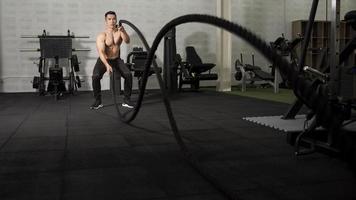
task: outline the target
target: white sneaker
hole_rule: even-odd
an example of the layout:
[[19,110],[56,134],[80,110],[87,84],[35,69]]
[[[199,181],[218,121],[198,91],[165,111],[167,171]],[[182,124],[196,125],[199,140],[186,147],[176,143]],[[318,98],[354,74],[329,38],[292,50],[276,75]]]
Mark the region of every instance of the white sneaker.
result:
[[101,104],[95,107],[91,107],[91,109],[95,109],[96,110],[101,108],[104,107],[103,104]]
[[125,107],[129,108],[133,108],[134,107],[126,103],[122,103],[122,106]]
[[90,107],[90,109],[98,109],[103,107],[103,103],[102,105],[100,100],[96,100]]

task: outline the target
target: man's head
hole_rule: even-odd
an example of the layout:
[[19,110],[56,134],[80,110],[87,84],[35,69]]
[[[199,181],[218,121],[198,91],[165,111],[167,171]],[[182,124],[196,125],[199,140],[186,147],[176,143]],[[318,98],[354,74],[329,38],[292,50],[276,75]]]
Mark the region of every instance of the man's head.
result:
[[112,28],[116,25],[117,21],[116,14],[114,11],[109,11],[105,13],[105,19],[106,25]]

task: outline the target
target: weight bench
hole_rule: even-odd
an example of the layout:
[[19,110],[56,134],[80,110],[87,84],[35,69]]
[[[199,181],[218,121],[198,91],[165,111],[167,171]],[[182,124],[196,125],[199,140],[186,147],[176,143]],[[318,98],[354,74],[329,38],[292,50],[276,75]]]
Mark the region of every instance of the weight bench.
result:
[[[197,90],[199,89],[200,81],[211,80],[216,80],[218,79],[218,75],[210,71],[214,66],[215,68],[215,64],[211,63],[203,63],[201,59],[193,46],[187,46],[186,49],[186,55],[187,57],[186,62],[182,62],[182,60],[179,54],[177,54],[177,58],[176,59],[180,66],[179,79],[179,91],[181,91],[183,83],[184,84],[190,84],[192,89]],[[207,73],[204,72],[209,72]]]
[[246,86],[248,81],[252,84],[253,84],[257,81],[266,81],[266,82],[274,87],[274,93],[279,93],[278,78],[276,71],[273,72],[274,76],[270,73],[263,71],[261,67],[254,65],[254,55],[252,55],[252,65],[248,64],[243,64],[243,59],[241,53],[241,61],[238,59],[236,59],[235,64],[235,68],[236,72],[234,76],[237,81],[241,81],[241,91],[244,92],[246,91]]
[[245,65],[245,70],[248,71],[253,71],[255,76],[257,79],[258,80],[271,81],[273,82],[274,80],[274,76],[273,76],[269,73],[266,72],[261,69],[261,67],[255,66],[248,64]]

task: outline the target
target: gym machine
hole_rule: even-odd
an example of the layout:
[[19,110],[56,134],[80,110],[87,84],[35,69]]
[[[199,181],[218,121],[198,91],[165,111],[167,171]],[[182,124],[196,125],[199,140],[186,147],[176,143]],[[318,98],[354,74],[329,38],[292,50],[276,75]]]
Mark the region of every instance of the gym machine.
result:
[[[247,82],[250,82],[250,84],[254,84],[256,81],[260,81],[264,82],[260,85],[263,86],[269,84],[274,88],[274,93],[278,93],[280,86],[284,87],[288,87],[287,78],[280,75],[277,67],[272,64],[270,73],[263,71],[261,67],[255,65],[255,58],[254,54],[251,55],[252,59],[252,64],[244,64],[242,52],[240,55],[240,59],[236,59],[235,64],[235,69],[236,71],[234,76],[236,81],[241,81],[241,91],[244,92],[246,91]],[[277,38],[275,41],[270,43],[271,47],[278,52],[278,54],[294,63],[294,66],[297,61],[297,56],[294,48],[304,39],[300,37],[295,39],[290,42],[286,39],[282,33],[282,36]]]
[[[141,86],[144,69],[145,63],[147,59],[148,52],[143,50],[143,48],[141,47],[134,47],[132,51],[127,55],[126,64],[130,70],[134,72],[133,76],[137,78],[138,82],[138,88],[142,87]],[[154,69],[151,67],[149,71],[148,77],[155,73]],[[162,71],[162,68],[159,67],[159,73],[163,72]]]
[[[48,35],[45,29],[41,35],[24,35],[20,38],[39,38],[40,48],[36,49],[20,49],[21,52],[40,52],[38,67],[39,76],[34,76],[32,84],[34,89],[38,90],[39,95],[43,96],[47,93],[53,94],[56,100],[66,92],[66,89],[64,81],[69,81],[68,86],[68,91],[70,94],[74,94],[78,91],[76,90],[81,87],[81,81],[77,73],[80,71],[78,57],[72,52],[90,51],[90,49],[78,49],[72,48],[72,39],[79,38],[89,38],[89,36],[74,36],[74,34],[70,34],[70,30],[67,31],[67,35]],[[68,59],[68,76],[63,76],[63,68],[59,64],[59,59]],[[50,58],[55,60],[54,66],[49,67],[49,62]],[[48,76],[45,75],[48,67]],[[46,81],[48,81],[47,90],[46,89]]]
[[182,90],[182,84],[190,84],[191,88],[195,91],[199,89],[200,85],[200,81],[207,80],[218,80],[218,75],[209,71],[216,65],[212,63],[203,63],[200,57],[193,46],[186,46],[186,61],[182,61],[180,54],[177,54],[176,43],[176,32],[174,27],[164,36],[164,63],[163,78],[165,87],[169,93],[175,93]]
[[200,88],[200,81],[211,80],[217,80],[219,76],[215,73],[211,73],[211,69],[215,67],[215,63],[203,63],[201,58],[200,57],[193,46],[187,46],[186,49],[186,61],[184,62],[179,62],[180,59],[181,61],[180,55],[177,55],[177,59],[179,64],[179,69],[178,67],[179,73],[178,72],[179,78],[179,91],[183,90],[182,89],[182,85],[185,84],[190,84],[191,88],[192,89],[196,91]]
[[[304,104],[312,110],[306,116],[306,123],[311,124],[300,133],[288,133],[287,142],[295,147],[295,155],[304,155],[314,152],[318,149],[333,154],[348,154],[352,151],[356,152],[356,138],[354,135],[355,130],[344,130],[346,126],[350,126],[355,120],[354,112],[356,108],[356,64],[354,51],[356,47],[355,43],[356,39],[355,33],[348,44],[341,51],[339,38],[340,28],[340,0],[332,0],[331,4],[332,8],[330,43],[328,54],[322,62],[325,66],[318,68],[327,70],[320,71],[310,66],[305,66],[304,63],[309,42],[311,35],[311,31],[315,16],[318,4],[318,0],[314,0],[311,11],[303,44],[302,54],[298,64],[299,75],[310,82],[309,87],[304,94],[294,88],[294,92],[298,99],[283,117],[286,119],[292,119],[298,112]],[[345,20],[356,32],[356,11],[350,11],[345,16]],[[324,126],[325,130],[320,132],[315,129],[320,126]],[[347,142],[352,147],[346,147],[345,138],[352,138]],[[327,110],[323,110],[322,107],[327,107]]]

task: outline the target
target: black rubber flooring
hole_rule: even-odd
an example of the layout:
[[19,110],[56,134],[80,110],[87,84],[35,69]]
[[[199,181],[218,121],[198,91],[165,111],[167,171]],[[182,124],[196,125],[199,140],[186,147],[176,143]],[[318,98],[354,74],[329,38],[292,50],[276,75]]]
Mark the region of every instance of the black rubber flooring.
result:
[[[68,96],[58,101],[49,96],[41,97],[34,93],[16,94],[0,94],[0,199],[69,200],[111,199],[176,200],[209,200],[226,199],[218,191],[189,165],[182,155],[170,129],[167,115],[159,95],[152,93],[148,94],[141,111],[136,119],[129,125],[122,123],[118,119],[109,94],[105,94],[104,99],[105,108],[90,111],[89,106],[93,100],[90,92],[84,92],[74,96]],[[240,199],[252,200],[257,199],[305,200],[314,199],[356,199],[356,181],[354,172],[346,162],[326,155],[317,153],[307,156],[295,157],[291,146],[287,144],[285,133],[241,120],[246,116],[280,115],[287,109],[288,105],[213,92],[204,92],[192,93],[186,92],[173,97],[172,104],[178,125],[189,148],[210,174],[237,194]]]

